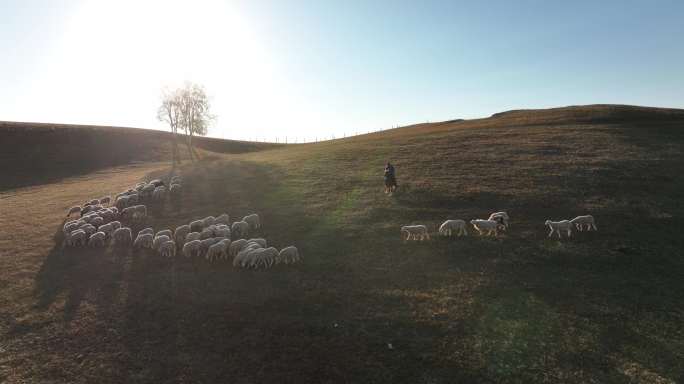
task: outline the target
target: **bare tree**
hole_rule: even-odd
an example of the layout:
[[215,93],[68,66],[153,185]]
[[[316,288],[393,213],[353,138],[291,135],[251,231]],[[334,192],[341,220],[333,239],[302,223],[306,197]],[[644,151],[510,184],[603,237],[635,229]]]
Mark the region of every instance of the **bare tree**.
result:
[[173,151],[174,163],[180,160],[177,147],[177,134],[179,128],[183,130],[186,136],[186,141],[190,159],[193,161],[198,158],[197,153],[193,146],[192,139],[194,135],[198,135],[203,136],[207,134],[208,127],[215,118],[210,112],[210,102],[203,87],[199,85],[191,83],[186,83],[183,88],[178,89],[174,91],[165,91],[163,96],[162,103],[158,111],[158,117],[161,121],[165,121],[169,124],[174,135],[174,147]]

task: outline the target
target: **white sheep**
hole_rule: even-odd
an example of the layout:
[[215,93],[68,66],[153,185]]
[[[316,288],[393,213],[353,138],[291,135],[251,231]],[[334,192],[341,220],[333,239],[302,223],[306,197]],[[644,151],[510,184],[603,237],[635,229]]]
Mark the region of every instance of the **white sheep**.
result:
[[260,245],[265,248],[266,246],[267,248],[267,242],[265,239],[261,238],[253,238],[247,240],[247,244],[254,243],[256,243]]
[[200,256],[205,256],[209,248],[210,247],[215,244],[219,242],[224,239],[215,238],[211,237],[213,238],[209,238],[200,240],[201,241],[200,250]]
[[132,244],[132,236],[131,229],[127,227],[123,227],[116,229],[113,233],[112,237],[115,245],[118,246],[126,246]]
[[163,201],[164,200],[166,195],[166,191],[167,191],[165,186],[158,186],[160,187],[156,187],[153,193],[152,198],[155,200],[159,201]]
[[173,237],[174,241],[178,244],[183,244],[185,241],[186,236],[190,233],[190,226],[188,225],[182,225],[177,227],[174,233]]
[[209,246],[206,253],[206,259],[212,262],[221,259],[226,259],[227,257],[226,253],[230,244],[230,240],[224,239]]
[[88,245],[92,247],[104,247],[105,245],[106,234],[103,232],[96,232],[89,236]]
[[252,252],[258,249],[264,249],[260,245],[256,243],[246,244],[237,254],[233,260],[233,266],[237,266],[244,267],[248,266],[252,260]]
[[106,238],[109,238],[115,229],[111,222],[110,223],[104,224],[98,227],[97,230],[101,232],[105,233]]
[[277,250],[273,246],[268,248],[264,248],[258,249],[250,253],[249,267],[258,268],[262,267],[268,268],[275,264],[279,254]]
[[159,248],[159,252],[162,257],[165,257],[170,258],[175,257],[176,253],[176,245],[174,241],[170,240],[161,244]]
[[72,214],[77,213],[75,214],[80,214],[82,209],[81,208],[80,206],[72,206],[68,211],[66,217],[70,217]]
[[254,213],[246,216],[242,219],[242,221],[248,223],[250,228],[251,229],[255,230],[260,228],[261,226],[260,219],[258,214]]
[[135,210],[134,218],[140,220],[141,220],[147,217],[147,209],[145,205],[137,205],[133,207]]
[[422,240],[426,238],[429,240],[430,239],[428,231],[426,225],[411,225],[409,226],[403,226],[400,231],[402,234],[406,233],[406,237],[405,240],[413,239],[418,240]]
[[457,232],[458,236],[467,235],[466,222],[463,220],[457,219],[455,220],[447,220],[443,222],[439,228],[439,233],[444,236],[451,236],[455,232]]
[[189,225],[192,233],[193,232],[201,232],[204,228],[203,221],[201,220],[193,220]]
[[489,220],[476,219],[469,221],[481,236],[484,232],[487,231],[487,236],[489,236],[493,233],[495,237],[498,236],[498,229],[500,225],[499,221],[493,220]]
[[289,246],[280,250],[280,251],[276,260],[276,264],[282,263],[287,264],[293,264],[299,262],[301,259],[297,248],[293,246]]
[[196,240],[200,240],[200,233],[198,232],[191,232],[186,235],[185,240],[184,242],[187,243]]
[[200,233],[200,239],[202,240],[206,239],[211,238],[214,236],[214,232],[212,227],[206,227],[208,228],[204,228]]
[[165,242],[169,241],[171,240],[169,236],[165,235],[160,235],[162,236],[158,236],[153,239],[152,249],[156,250],[158,251],[160,246]]
[[232,224],[231,228],[231,232],[234,236],[238,236],[243,237],[247,235],[249,231],[251,225],[244,221],[237,221]]
[[143,234],[150,234],[154,236],[154,229],[152,227],[148,227],[143,229],[138,232],[138,235]]
[[230,219],[228,214],[227,213],[223,213],[217,217],[215,221],[215,224],[221,224],[230,225]]
[[67,245],[73,247],[81,245],[81,246],[85,246],[86,244],[87,236],[85,231],[81,229],[78,229],[69,233],[67,236],[65,240]]
[[123,212],[123,210],[127,208],[129,204],[129,196],[127,195],[122,195],[124,196],[119,196],[116,200],[114,205],[118,210]]
[[182,192],[182,186],[179,184],[171,184],[169,188],[169,193],[172,198],[179,198]]
[[122,224],[118,221],[113,221],[108,224],[111,224],[113,226],[114,230],[121,228]]
[[509,227],[509,219],[510,219],[507,213],[503,211],[501,212],[497,212],[493,213],[489,216],[488,220],[491,220],[499,222],[502,226],[501,228],[505,230]]
[[155,237],[158,237],[164,235],[168,236],[171,240],[172,239],[174,238],[173,233],[170,229],[165,229],[156,233]]
[[80,227],[82,223],[85,224],[85,222],[78,221],[74,220],[75,221],[70,221],[64,224],[63,229],[63,233],[67,234],[68,233],[72,232]]
[[545,225],[549,227],[551,230],[548,235],[550,238],[555,231],[561,239],[561,232],[566,232],[568,237],[572,236],[571,235],[571,231],[573,224],[568,220],[564,220],[556,222],[550,220],[546,220]]
[[576,227],[577,231],[583,231],[583,226],[586,225],[587,227],[587,231],[589,231],[593,228],[596,232],[597,228],[595,222],[594,217],[590,215],[586,215],[582,216],[579,216],[569,221]]
[[109,196],[105,196],[99,199],[101,204],[103,205],[107,204],[110,204],[111,200],[111,197]]
[[105,221],[102,217],[98,216],[96,216],[89,222],[93,225],[97,227],[105,223]]
[[248,240],[242,239],[232,241],[229,247],[228,255],[233,257],[237,255],[239,251],[241,251],[244,246],[246,245],[247,241]]
[[153,247],[153,234],[149,233],[138,233],[133,245],[134,248],[148,248],[148,249]]
[[85,224],[81,226],[80,225],[79,229],[85,231],[85,232],[88,237],[96,232],[98,232],[97,231],[96,227],[91,224]]
[[199,240],[192,240],[192,241],[185,243],[182,249],[183,255],[187,258],[192,258],[198,256],[200,252],[201,241]]
[[230,238],[231,236],[230,226],[223,224],[219,224],[214,227],[213,232],[214,236],[217,237],[223,237]]
[[215,220],[216,220],[214,216],[209,216],[202,219],[203,227],[205,228],[215,224]]

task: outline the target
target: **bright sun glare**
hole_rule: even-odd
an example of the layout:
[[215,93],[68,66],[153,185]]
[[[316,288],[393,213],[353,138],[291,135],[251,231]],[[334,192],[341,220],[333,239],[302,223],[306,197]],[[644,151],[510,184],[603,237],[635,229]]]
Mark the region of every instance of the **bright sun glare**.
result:
[[[39,119],[50,121],[128,125],[140,125],[134,117],[149,115],[149,122],[144,126],[164,128],[154,120],[155,110],[149,107],[158,105],[161,89],[166,86],[178,86],[187,80],[205,85],[213,103],[213,109],[220,119],[211,133],[216,136],[247,137],[258,134],[259,127],[254,125],[254,116],[259,116],[259,125],[278,123],[263,118],[263,111],[268,110],[273,117],[286,115],[295,109],[289,98],[280,93],[284,87],[276,77],[272,62],[243,17],[223,2],[210,0],[189,2],[179,1],[141,1],[125,0],[116,2],[94,1],[86,2],[70,16],[65,34],[61,37],[55,50],[46,54],[44,77],[35,79],[33,95],[40,94],[44,100],[33,100],[33,104],[42,106]],[[230,123],[221,120],[221,116],[229,116]],[[250,135],[238,133],[236,127]],[[58,101],[69,100],[65,105]]]

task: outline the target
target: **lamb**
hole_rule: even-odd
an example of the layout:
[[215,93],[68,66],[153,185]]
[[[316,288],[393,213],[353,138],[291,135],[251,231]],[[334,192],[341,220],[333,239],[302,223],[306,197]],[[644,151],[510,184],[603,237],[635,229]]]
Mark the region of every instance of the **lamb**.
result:
[[245,246],[247,242],[248,241],[244,239],[240,239],[232,242],[229,247],[228,255],[233,257],[237,255],[239,251],[241,251],[244,246]]
[[301,259],[297,248],[293,246],[289,246],[280,250],[280,251],[276,260],[276,264],[282,263],[287,264],[293,264],[299,262]]
[[106,234],[103,232],[96,232],[90,236],[88,241],[88,245],[92,247],[104,247],[105,245]]
[[201,232],[204,227],[203,222],[202,220],[196,220],[194,221],[192,221],[189,225],[192,233],[193,232]]
[[148,248],[148,249],[153,247],[153,235],[150,233],[138,233],[138,234],[133,245],[134,248]]
[[191,232],[185,236],[185,243],[187,243],[196,240],[200,240],[200,233],[198,232]]
[[107,204],[110,204],[111,200],[111,197],[109,196],[105,196],[99,199],[101,204],[103,205]]
[[467,235],[466,224],[464,220],[457,219],[455,220],[446,220],[439,228],[439,233],[444,236],[451,236],[455,232],[457,232],[458,236]]
[[215,223],[216,224],[221,224],[230,225],[229,216],[227,213],[223,213],[216,218]]
[[400,231],[402,234],[404,233],[408,234],[405,240],[408,240],[412,238],[416,240],[420,237],[421,242],[425,238],[430,239],[428,231],[426,225],[413,225],[409,226],[403,226]]
[[546,220],[545,225],[549,227],[551,230],[548,235],[550,238],[555,231],[561,239],[561,232],[566,232],[568,237],[572,236],[571,235],[571,229],[574,225],[568,220],[564,220],[556,222],[550,220]]
[[248,223],[250,228],[251,229],[255,230],[260,228],[261,227],[259,215],[255,213],[245,216],[242,220],[242,221]]
[[163,236],[158,236],[153,239],[152,249],[156,250],[158,251],[162,243],[169,241],[170,241],[170,237],[166,235],[161,235]]
[[138,235],[143,234],[149,234],[154,235],[154,229],[151,227],[147,227],[149,228],[142,229],[142,230],[138,232]]
[[232,224],[231,229],[231,233],[235,235],[236,237],[238,236],[243,237],[247,235],[249,231],[250,227],[250,226],[247,222],[243,221],[237,221]]
[[507,213],[503,211],[501,212],[497,212],[493,213],[489,216],[488,220],[491,220],[499,222],[502,226],[502,229],[507,229],[509,225],[509,217]]
[[127,227],[122,227],[115,230],[112,235],[115,246],[126,246],[132,243],[132,236],[131,229]]
[[174,239],[176,243],[181,244],[183,244],[186,237],[190,232],[190,226],[188,225],[182,225],[178,227],[177,227],[174,233],[173,239]]
[[596,232],[597,228],[595,222],[594,217],[590,215],[587,215],[583,216],[579,216],[569,221],[576,227],[577,231],[583,231],[583,226],[586,225],[587,227],[587,231],[589,231],[593,228]]
[[81,212],[81,207],[79,206],[74,206],[69,209],[67,214],[66,217],[70,217],[73,213],[80,214]]
[[201,241],[199,240],[192,240],[192,241],[185,243],[182,249],[183,255],[187,258],[191,258],[198,255],[200,251]]
[[493,233],[495,237],[498,236],[498,230],[500,223],[494,220],[489,220],[475,219],[470,221],[470,222],[480,235],[483,235],[483,231],[487,231],[487,236],[489,236]]
[[162,257],[165,257],[170,258],[175,257],[176,253],[176,245],[174,241],[170,240],[161,244],[159,248],[159,252]]
[[168,236],[171,240],[172,239],[174,238],[173,233],[170,229],[164,229],[166,230],[162,230],[156,233],[155,237],[158,237],[164,235]]
[[78,229],[68,234],[65,240],[67,245],[69,246],[73,246],[73,247],[81,245],[82,246],[86,245],[86,241],[87,237],[85,231],[81,229]]

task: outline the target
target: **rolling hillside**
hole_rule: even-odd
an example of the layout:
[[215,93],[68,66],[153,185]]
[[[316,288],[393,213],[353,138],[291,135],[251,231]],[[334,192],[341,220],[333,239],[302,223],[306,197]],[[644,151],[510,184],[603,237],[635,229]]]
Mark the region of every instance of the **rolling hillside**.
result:
[[[0,192],[0,289],[0,382],[30,382],[367,383],[675,383],[684,381],[684,254],[684,180],[684,110],[602,105],[500,113],[490,118],[419,125],[345,139],[235,154],[218,154],[179,169],[187,186],[181,203],[151,208],[146,226],[171,229],[190,220],[226,212],[234,219],[258,211],[265,226],[256,235],[278,248],[293,244],[300,249],[305,263],[266,271],[235,270],[231,265],[182,259],[163,260],[151,253],[62,249],[60,229],[65,210],[76,202],[123,189],[141,179],[168,175],[168,166],[157,162],[130,164],[19,190]],[[471,235],[452,239],[439,238],[435,230],[444,219],[479,219],[501,209],[511,214],[511,228],[497,239]],[[576,232],[571,239],[547,238],[546,219],[561,220],[588,213],[597,217],[598,232]],[[403,224],[427,224],[433,238],[426,242],[403,242],[398,231]],[[382,193],[382,170],[387,159],[396,165],[399,189],[393,197]]]
[[[0,121],[0,171],[3,175],[0,190],[51,182],[67,176],[83,174],[104,168],[137,162],[170,161],[171,133],[162,131],[132,128],[33,123],[4,122]],[[217,153],[242,153],[274,147],[278,144],[256,143],[200,137],[194,139],[198,148]],[[188,156],[185,148],[181,147],[181,156]]]

